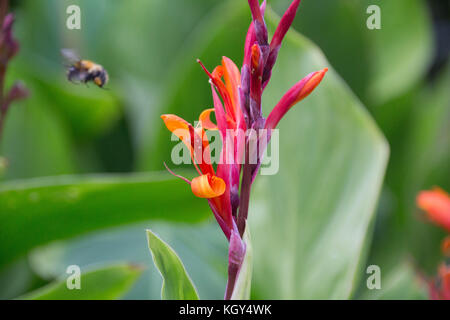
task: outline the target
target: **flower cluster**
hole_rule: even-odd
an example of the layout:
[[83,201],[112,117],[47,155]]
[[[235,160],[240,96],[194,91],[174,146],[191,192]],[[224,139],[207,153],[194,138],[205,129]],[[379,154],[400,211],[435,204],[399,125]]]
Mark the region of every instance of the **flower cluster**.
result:
[[[282,17],[269,43],[268,32],[264,19],[266,0],[260,5],[258,0],[248,0],[252,16],[252,22],[247,33],[244,50],[243,64],[240,70],[228,57],[223,57],[221,64],[211,72],[198,60],[208,77],[211,86],[214,108],[203,111],[200,115],[198,123],[194,126],[176,115],[166,114],[162,118],[167,128],[183,141],[189,150],[195,167],[199,175],[191,181],[174,173],[167,168],[170,172],[190,184],[192,191],[197,197],[206,198],[217,221],[230,243],[229,256],[229,279],[225,298],[229,298],[245,253],[245,244],[242,239],[246,228],[251,186],[260,167],[262,152],[271,136],[271,132],[290,108],[310,94],[322,80],[328,68],[309,74],[287,91],[270,113],[267,118],[263,117],[261,106],[263,92],[269,82],[282,42],[296,15],[300,0],[294,0]],[[205,130],[219,130],[222,142],[220,161],[215,169],[210,162],[209,144]],[[263,141],[256,150],[249,147],[253,140]],[[210,116],[214,112],[217,124],[212,122]],[[268,137],[264,136],[259,132],[268,132]],[[256,157],[256,161],[248,160]]]

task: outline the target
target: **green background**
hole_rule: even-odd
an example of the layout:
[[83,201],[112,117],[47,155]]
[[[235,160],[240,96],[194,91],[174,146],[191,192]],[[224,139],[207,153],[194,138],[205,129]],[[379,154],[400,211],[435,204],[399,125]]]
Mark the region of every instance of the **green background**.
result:
[[[202,299],[223,299],[226,281],[227,243],[204,201],[193,196],[188,186],[164,172],[163,161],[169,163],[173,143],[159,116],[163,113],[174,113],[193,123],[203,109],[213,106],[207,78],[194,60],[199,57],[210,70],[219,63],[223,54],[241,65],[245,35],[252,16],[245,0],[128,0],[30,0],[11,2],[16,16],[14,32],[22,47],[8,68],[7,85],[20,78],[30,90],[30,98],[13,105],[9,113],[0,152],[10,163],[0,179],[0,299],[18,298],[51,282],[64,281],[67,266],[77,264],[94,285],[84,298],[160,299],[162,280],[149,254],[145,229],[152,229],[179,254]],[[253,254],[252,298],[266,299],[398,299],[427,298],[426,288],[417,275],[418,269],[432,277],[442,259],[439,249],[444,232],[427,222],[414,203],[417,191],[437,185],[450,191],[450,70],[447,51],[440,46],[438,23],[448,23],[448,6],[439,7],[439,1],[403,0],[303,0],[294,24],[283,45],[271,81],[263,97],[263,111],[266,116],[288,88],[309,73],[326,67],[330,69],[321,85],[280,122],[280,167],[277,175],[257,177],[249,212]],[[67,82],[60,48],[75,48],[82,57],[102,64],[110,74],[109,91]],[[289,5],[289,0],[270,0],[266,19],[271,35],[278,18]],[[366,267],[373,264],[382,268],[382,290],[367,290]],[[66,7],[77,3],[81,9],[81,30],[66,29]],[[381,30],[368,30],[366,8],[373,3],[381,8]],[[49,285],[56,290],[46,297],[68,299],[78,297],[65,296],[61,282]],[[193,178],[192,167],[169,165],[173,169]],[[48,287],[34,293],[45,298]]]

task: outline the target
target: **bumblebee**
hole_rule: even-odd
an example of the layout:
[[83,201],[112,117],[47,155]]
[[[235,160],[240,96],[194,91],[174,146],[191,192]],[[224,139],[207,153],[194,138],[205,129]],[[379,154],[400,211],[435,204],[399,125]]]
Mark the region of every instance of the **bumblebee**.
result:
[[99,64],[97,64],[89,60],[84,60],[80,59],[78,55],[73,51],[69,49],[62,49],[61,52],[62,54],[70,63],[67,70],[67,79],[72,82],[76,83],[80,82],[86,84],[91,81],[101,88],[107,83],[109,79],[107,71]]

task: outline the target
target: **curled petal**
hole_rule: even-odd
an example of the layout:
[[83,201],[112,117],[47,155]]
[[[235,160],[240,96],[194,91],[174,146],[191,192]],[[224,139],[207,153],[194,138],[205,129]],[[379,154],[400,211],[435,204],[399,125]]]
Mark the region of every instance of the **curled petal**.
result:
[[215,111],[214,107],[210,109],[207,109],[205,110],[200,114],[199,121],[201,124],[202,128],[209,130],[218,130],[218,126],[211,121],[210,117],[211,113]]
[[194,149],[193,147],[194,143],[193,134],[193,129],[192,125],[183,119],[175,115],[171,114],[160,115],[165,124],[168,130],[177,136],[188,148],[192,157],[194,154]]
[[291,107],[309,95],[318,85],[322,80],[325,74],[328,70],[328,68],[323,69],[323,70],[309,74],[290,89],[288,91],[274,108],[269,115],[266,122],[265,127],[267,129],[274,129],[283,116],[289,111]]
[[429,219],[433,222],[450,231],[450,197],[443,189],[435,188],[430,191],[424,191],[420,192],[416,199],[418,207],[427,212]]
[[225,184],[224,180],[216,176],[210,174],[206,174],[195,178],[191,181],[191,188],[194,195],[200,198],[208,198],[206,199],[215,198],[221,196],[225,192],[226,188],[226,184]]
[[204,174],[209,173],[214,174],[214,170],[208,157],[204,157],[208,155],[203,151],[208,148],[209,144],[208,140],[204,137],[206,136],[202,128],[195,128],[189,123],[183,119],[173,114],[163,114],[161,117],[169,131],[170,131],[175,135],[188,147],[194,166],[199,174]]

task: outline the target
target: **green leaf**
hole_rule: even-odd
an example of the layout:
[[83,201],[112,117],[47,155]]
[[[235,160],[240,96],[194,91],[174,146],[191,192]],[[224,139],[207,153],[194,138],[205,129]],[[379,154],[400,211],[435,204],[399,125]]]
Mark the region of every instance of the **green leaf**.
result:
[[239,272],[233,292],[231,298],[233,300],[246,300],[250,299],[251,287],[252,278],[253,260],[252,246],[251,244],[249,228],[246,228],[244,235],[244,242],[246,245],[246,254],[243,263]]
[[[29,180],[8,182],[0,186],[0,253],[0,266],[24,254],[35,247],[60,239],[65,239],[91,231],[138,221],[159,220],[190,223],[202,221],[211,215],[205,202],[194,197],[189,187],[165,173],[153,173],[155,174],[129,175],[66,176],[33,179]],[[28,236],[24,236],[25,230]]]
[[33,93],[30,97],[21,101],[17,102],[12,105],[5,122],[4,133],[2,137],[0,154],[7,159],[9,165],[5,173],[5,179],[18,179],[49,175],[70,174],[75,171],[75,167],[73,159],[74,152],[71,148],[72,144],[68,133],[64,124],[55,114],[51,112],[50,104],[43,94],[28,82],[26,87]]
[[123,264],[125,265],[116,265],[90,271],[84,273],[81,269],[80,285],[81,289],[68,289],[67,284],[68,279],[65,278],[38,289],[30,293],[24,295],[18,298],[20,300],[108,300],[117,299],[123,296],[132,286],[141,275],[142,269],[137,266]]
[[[279,172],[271,176],[258,176],[251,201],[249,216],[254,248],[255,265],[253,286],[254,297],[266,299],[348,299],[357,286],[357,280],[362,274],[360,267],[367,255],[366,241],[370,241],[371,225],[388,157],[388,144],[365,109],[326,60],[320,50],[308,40],[294,31],[290,31],[281,49],[272,79],[263,97],[265,114],[274,106],[288,88],[308,73],[326,67],[330,68],[323,81],[311,95],[293,108],[279,124]],[[277,20],[269,9],[267,16],[268,23],[272,32]]]
[[[396,129],[391,135],[392,156],[389,165],[385,189],[382,200],[382,218],[377,223],[376,241],[373,246],[371,254],[371,260],[377,263],[384,270],[389,273],[397,267],[399,259],[412,257],[419,268],[425,273],[434,274],[438,265],[442,260],[441,243],[446,234],[443,229],[423,219],[425,215],[416,205],[416,197],[419,191],[439,186],[445,190],[450,190],[450,137],[449,133],[450,123],[450,64],[448,64],[435,80],[414,91],[409,99],[403,103],[408,104],[407,111],[392,127]],[[382,106],[387,109],[399,107],[399,103]],[[390,249],[386,250],[387,245]]]
[[147,229],[148,244],[155,264],[161,274],[163,281],[161,293],[161,298],[164,300],[198,300],[199,298],[196,289],[183,264],[174,250],[151,231]]

